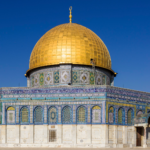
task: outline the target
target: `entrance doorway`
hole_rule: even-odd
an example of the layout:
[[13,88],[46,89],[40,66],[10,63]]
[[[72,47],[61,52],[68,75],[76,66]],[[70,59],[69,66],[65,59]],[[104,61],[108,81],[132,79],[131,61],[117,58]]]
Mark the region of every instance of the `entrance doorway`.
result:
[[148,123],[148,127],[150,127],[150,118],[149,116]]
[[144,128],[142,127],[137,127],[137,131],[136,140],[136,146],[142,146],[142,141],[144,133]]

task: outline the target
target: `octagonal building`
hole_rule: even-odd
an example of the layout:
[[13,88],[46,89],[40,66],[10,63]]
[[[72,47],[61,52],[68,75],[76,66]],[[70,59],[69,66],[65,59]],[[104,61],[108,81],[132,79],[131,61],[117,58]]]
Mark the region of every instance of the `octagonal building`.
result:
[[113,148],[117,147],[121,148],[126,147],[134,147],[139,146],[146,147],[150,147],[150,93],[132,90],[118,87],[114,87],[114,78],[118,74],[111,69],[111,58],[108,50],[106,46],[99,36],[89,29],[81,25],[72,22],[72,16],[70,12],[70,23],[62,24],[51,29],[42,36],[33,48],[30,58],[29,67],[25,75],[27,79],[27,87],[20,87],[0,88],[0,147],[65,147],[76,148],[80,147],[85,148]]

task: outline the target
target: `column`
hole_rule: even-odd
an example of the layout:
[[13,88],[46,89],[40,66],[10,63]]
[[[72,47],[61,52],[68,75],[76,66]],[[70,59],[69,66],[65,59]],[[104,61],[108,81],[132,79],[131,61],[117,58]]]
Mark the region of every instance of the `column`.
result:
[[132,128],[133,132],[133,138],[132,143],[134,148],[136,145],[136,140],[137,128],[133,126]]
[[127,132],[127,126],[123,126],[123,144],[127,144],[127,134],[128,130]]
[[147,146],[146,135],[146,131],[147,125],[144,126],[144,130],[143,143],[143,148],[146,148]]
[[114,125],[114,142],[116,148],[117,145],[117,125]]

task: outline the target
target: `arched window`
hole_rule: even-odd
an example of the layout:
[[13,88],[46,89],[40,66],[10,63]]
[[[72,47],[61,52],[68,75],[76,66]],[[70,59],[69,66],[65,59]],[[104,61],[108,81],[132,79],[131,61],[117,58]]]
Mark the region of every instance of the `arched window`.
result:
[[86,123],[86,111],[85,107],[82,106],[78,108],[77,113],[77,123]]
[[57,111],[55,107],[51,107],[49,110],[49,123],[52,124],[56,124],[57,122]]
[[106,85],[106,76],[104,74],[102,77],[102,85]]
[[15,108],[13,107],[9,107],[7,110],[7,123],[12,124],[16,123],[15,122]]
[[129,125],[132,124],[132,109],[129,109],[127,115],[127,120]]
[[101,108],[98,106],[94,106],[92,109],[92,123],[101,123]]
[[68,124],[66,123],[71,123],[72,121],[72,112],[70,107],[68,106],[67,106],[63,108],[62,115],[62,122]]
[[137,116],[139,116],[139,117],[144,113],[141,111],[142,110],[138,111]]
[[114,108],[111,106],[109,109],[109,123],[114,123]]
[[38,107],[35,108],[34,115],[34,123],[43,123],[43,112],[42,108],[38,106]]
[[29,112],[28,114],[28,109],[29,108],[25,107],[21,109],[21,123],[28,123],[29,119],[28,121],[28,116]]
[[120,108],[118,111],[118,123],[122,124],[123,122],[123,108]]

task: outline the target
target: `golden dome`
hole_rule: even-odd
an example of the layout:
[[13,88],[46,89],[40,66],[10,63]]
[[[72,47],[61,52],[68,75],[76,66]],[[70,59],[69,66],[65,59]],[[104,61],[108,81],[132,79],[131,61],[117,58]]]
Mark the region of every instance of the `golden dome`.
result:
[[91,65],[90,60],[91,58],[95,60],[96,62],[96,66],[104,68],[112,71],[111,68],[111,60],[109,52],[107,48],[103,42],[94,32],[87,28],[81,25],[74,23],[68,23],[60,25],[59,25],[53,28],[43,35],[40,39],[36,44],[31,54],[30,59],[29,70],[26,72],[35,68],[52,65],[63,64],[72,64],[87,65]]

